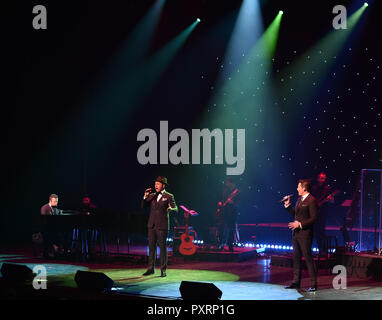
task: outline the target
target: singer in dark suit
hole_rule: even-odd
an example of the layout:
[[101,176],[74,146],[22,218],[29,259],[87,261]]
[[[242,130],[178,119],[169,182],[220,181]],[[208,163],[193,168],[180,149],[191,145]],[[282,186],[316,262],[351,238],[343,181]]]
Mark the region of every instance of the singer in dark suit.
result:
[[155,193],[149,193],[153,190],[151,188],[146,190],[142,202],[142,208],[150,206],[150,214],[147,226],[148,228],[149,250],[148,270],[142,275],[146,276],[154,273],[156,254],[156,250],[157,242],[160,249],[160,263],[161,277],[166,277],[167,261],[168,261],[166,240],[168,235],[169,225],[169,214],[172,212],[177,212],[178,210],[175,200],[174,195],[166,191],[165,188],[168,185],[167,178],[160,176],[155,181]]
[[290,203],[290,197],[288,197],[284,203],[286,210],[294,217],[294,221],[288,224],[289,228],[293,230],[293,264],[294,268],[293,275],[293,283],[285,288],[288,289],[296,289],[300,287],[301,277],[301,258],[304,256],[310,277],[311,283],[311,287],[306,291],[313,292],[317,290],[317,275],[311,250],[313,238],[313,226],[317,219],[317,215],[318,207],[316,199],[310,194],[310,180],[299,180],[297,189],[299,196],[294,209]]

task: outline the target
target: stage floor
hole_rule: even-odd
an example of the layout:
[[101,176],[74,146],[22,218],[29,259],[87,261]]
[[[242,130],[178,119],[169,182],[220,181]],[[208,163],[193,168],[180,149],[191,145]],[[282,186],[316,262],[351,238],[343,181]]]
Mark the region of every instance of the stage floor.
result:
[[[57,287],[76,288],[74,277],[77,270],[103,272],[115,282],[112,292],[121,297],[128,299],[133,297],[175,300],[181,299],[179,288],[182,280],[212,283],[222,291],[222,300],[382,300],[382,282],[377,282],[369,279],[347,278],[347,289],[334,290],[332,283],[335,275],[326,270],[319,270],[319,276],[318,280],[319,290],[315,293],[308,293],[303,290],[285,290],[284,286],[290,284],[292,277],[292,269],[270,265],[270,257],[253,257],[244,261],[205,261],[170,259],[166,278],[160,278],[160,271],[156,270],[154,275],[143,277],[142,273],[147,269],[143,262],[133,260],[105,259],[99,261],[79,262],[60,260],[50,260],[34,257],[31,253],[30,248],[7,248],[0,251],[0,267],[5,262],[23,264],[33,269],[34,265],[43,265],[47,268],[48,283],[48,289]],[[302,288],[308,288],[310,284],[309,277],[304,269],[302,283]],[[136,253],[141,252],[141,249],[134,248]],[[80,299],[86,299],[85,295]]]

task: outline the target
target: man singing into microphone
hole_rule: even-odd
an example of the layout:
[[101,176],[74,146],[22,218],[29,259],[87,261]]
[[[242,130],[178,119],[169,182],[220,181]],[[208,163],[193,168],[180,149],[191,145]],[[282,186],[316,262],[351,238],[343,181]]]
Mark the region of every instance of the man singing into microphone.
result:
[[311,287],[306,291],[311,292],[315,292],[317,289],[317,276],[313,258],[312,256],[311,249],[313,237],[313,226],[317,218],[317,208],[318,208],[316,199],[310,194],[310,180],[299,180],[297,190],[300,197],[297,201],[294,209],[290,203],[290,196],[284,201],[284,206],[289,213],[293,216],[295,221],[288,224],[289,228],[293,230],[293,265],[294,269],[293,273],[294,275],[292,284],[286,287],[286,289],[295,289],[300,288],[301,276],[301,255],[303,255],[308,269],[311,281]]
[[178,209],[173,194],[167,192],[164,188],[168,185],[167,178],[160,176],[155,181],[155,193],[150,193],[151,189],[147,189],[144,194],[144,197],[142,201],[142,209],[150,205],[150,214],[148,222],[149,256],[148,267],[147,271],[143,274],[145,276],[154,274],[156,255],[156,247],[158,242],[160,250],[160,263],[161,277],[166,277],[167,261],[168,259],[166,241],[169,228],[169,213],[178,211]]

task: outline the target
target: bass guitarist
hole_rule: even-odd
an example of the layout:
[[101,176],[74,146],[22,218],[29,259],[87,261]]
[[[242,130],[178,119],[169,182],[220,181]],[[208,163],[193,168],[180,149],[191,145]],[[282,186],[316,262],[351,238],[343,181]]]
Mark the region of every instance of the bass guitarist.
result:
[[314,233],[316,241],[317,246],[319,250],[321,256],[327,255],[326,232],[325,233],[326,222],[328,215],[328,203],[334,203],[334,196],[338,191],[333,192],[332,188],[326,183],[327,177],[325,172],[320,172],[317,177],[316,182],[312,186],[311,190],[311,194],[317,199],[318,207],[318,213],[317,220],[314,226]]
[[218,208],[216,213],[217,223],[217,239],[218,247],[221,251],[224,247],[224,237],[225,230],[227,233],[227,244],[230,252],[234,252],[233,246],[234,234],[236,230],[237,210],[239,189],[236,187],[235,183],[231,177],[228,177],[225,181],[223,186],[222,195],[222,200],[218,204]]

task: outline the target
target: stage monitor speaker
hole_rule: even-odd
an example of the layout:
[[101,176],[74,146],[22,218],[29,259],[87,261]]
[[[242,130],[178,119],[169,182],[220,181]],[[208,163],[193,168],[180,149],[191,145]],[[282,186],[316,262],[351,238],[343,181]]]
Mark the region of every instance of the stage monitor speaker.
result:
[[3,263],[1,270],[2,275],[5,280],[9,280],[13,281],[18,282],[30,281],[33,280],[35,274],[33,272],[30,268],[25,265],[15,264]]
[[213,284],[211,283],[196,282],[188,281],[182,281],[179,289],[183,300],[211,300],[215,301],[220,299],[222,295],[222,291]]
[[101,292],[109,290],[113,287],[114,283],[115,282],[103,273],[97,272],[91,272],[78,270],[76,273],[75,277],[75,281],[78,287],[82,289]]

